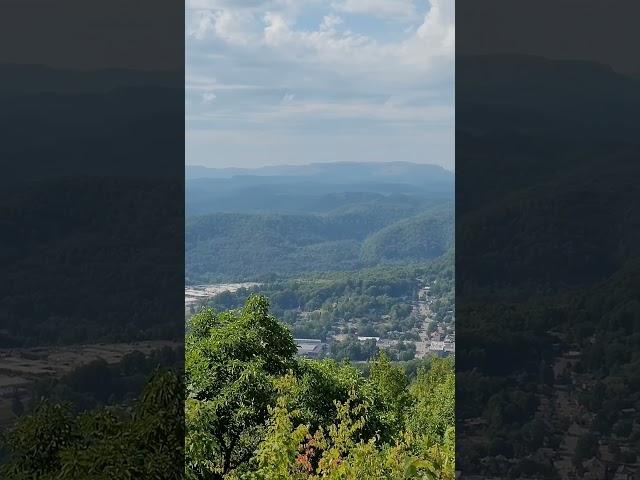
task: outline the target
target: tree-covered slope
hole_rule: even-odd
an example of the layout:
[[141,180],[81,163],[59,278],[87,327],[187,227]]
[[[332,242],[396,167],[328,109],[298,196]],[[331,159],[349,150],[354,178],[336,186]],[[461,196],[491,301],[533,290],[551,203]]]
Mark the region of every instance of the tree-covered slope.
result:
[[[186,268],[187,282],[197,282],[261,278],[265,275],[287,275],[315,271],[350,270],[380,263],[422,260],[437,257],[446,251],[453,242],[452,221],[452,207],[448,202],[421,214],[426,205],[422,200],[400,195],[384,197],[368,202],[357,201],[324,214],[241,214],[221,213],[189,218],[186,225]],[[398,235],[404,238],[400,246]]]
[[199,281],[220,279],[247,278],[270,273],[281,274],[304,271],[307,267],[322,270],[330,267],[353,268],[353,258],[357,259],[358,239],[364,234],[355,227],[342,229],[339,223],[320,216],[310,215],[259,215],[237,214],[213,214],[188,220],[186,230],[186,270],[187,280]]
[[382,229],[369,237],[362,246],[362,256],[364,261],[369,264],[392,262],[423,261],[437,257],[445,253],[453,244],[453,207],[449,204],[437,208],[410,218],[401,220]]

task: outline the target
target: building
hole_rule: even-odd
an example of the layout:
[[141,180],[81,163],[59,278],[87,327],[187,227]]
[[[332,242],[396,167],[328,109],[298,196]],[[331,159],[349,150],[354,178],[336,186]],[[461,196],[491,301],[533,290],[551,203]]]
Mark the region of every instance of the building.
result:
[[310,358],[315,358],[320,356],[324,353],[325,349],[325,344],[321,340],[317,339],[293,339],[297,346],[297,354],[300,356]]
[[376,340],[376,344],[380,339],[380,337],[368,336],[358,336],[358,341]]

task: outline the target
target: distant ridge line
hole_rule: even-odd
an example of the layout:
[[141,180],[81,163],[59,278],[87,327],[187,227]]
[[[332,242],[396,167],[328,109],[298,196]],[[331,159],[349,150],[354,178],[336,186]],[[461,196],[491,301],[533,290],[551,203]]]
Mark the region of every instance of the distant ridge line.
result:
[[403,161],[381,162],[361,162],[346,161],[342,162],[317,162],[299,165],[270,165],[253,168],[229,167],[211,167],[200,165],[185,165],[186,178],[230,178],[236,176],[309,176],[339,171],[343,173],[354,175],[359,173],[383,177],[401,175],[412,172],[427,173],[434,175],[452,176],[454,172],[439,165],[423,163],[416,163]]

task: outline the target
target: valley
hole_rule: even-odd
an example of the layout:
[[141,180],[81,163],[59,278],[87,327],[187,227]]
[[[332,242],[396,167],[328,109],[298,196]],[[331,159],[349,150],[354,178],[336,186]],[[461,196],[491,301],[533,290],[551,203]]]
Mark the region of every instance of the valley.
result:
[[[430,279],[431,285],[426,284],[423,278],[415,278],[413,286],[385,299],[384,309],[377,306],[375,297],[345,297],[339,289],[333,295],[323,299],[317,292],[305,302],[303,297],[299,297],[299,306],[293,308],[295,294],[286,283],[261,283],[252,282],[200,285],[185,288],[185,302],[187,318],[208,305],[220,310],[227,308],[239,308],[244,300],[252,293],[263,293],[273,299],[272,310],[280,314],[292,331],[299,355],[311,358],[330,357],[358,362],[367,361],[382,349],[393,359],[405,361],[433,356],[444,357],[455,354],[455,322],[453,305],[443,306],[445,301],[439,294],[432,294],[431,290],[437,279]],[[332,288],[325,280],[306,278],[307,288]],[[300,278],[292,282],[302,282]]]
[[288,326],[297,342],[299,355],[315,358],[327,357],[364,363],[383,350],[395,361],[410,361],[435,356],[447,356],[455,354],[455,329],[453,298],[453,174],[438,167],[397,162],[385,164],[358,164],[340,163],[235,171],[188,167],[187,209],[185,259],[185,313],[188,317],[208,305],[219,311],[241,307],[251,293],[262,293],[269,299],[273,314]]
[[[440,478],[454,479],[454,380],[455,350],[453,173],[436,166],[398,162],[374,164],[346,162],[252,169],[211,169],[187,166],[185,242],[185,368],[187,388],[187,463],[192,472],[207,472],[201,478],[235,478],[235,472],[255,469],[251,457],[275,448],[279,452],[291,451],[293,466],[305,462],[310,472],[316,462],[312,445],[322,433],[344,428],[362,430],[362,439],[369,438],[367,459],[379,455],[406,456],[403,465],[416,459],[439,458]],[[310,432],[306,439],[290,437],[289,429]],[[264,478],[294,478],[270,471]],[[201,451],[204,444],[214,446],[212,451]],[[378,467],[367,478],[378,478]],[[404,474],[388,478],[415,478]],[[277,468],[288,461],[281,456]]]

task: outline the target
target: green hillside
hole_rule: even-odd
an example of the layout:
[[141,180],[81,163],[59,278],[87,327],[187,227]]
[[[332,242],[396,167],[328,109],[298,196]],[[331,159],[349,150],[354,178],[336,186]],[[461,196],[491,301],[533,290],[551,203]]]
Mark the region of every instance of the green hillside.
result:
[[453,209],[450,203],[413,217],[401,220],[384,228],[367,238],[362,247],[362,257],[365,263],[372,264],[390,262],[422,261],[440,256],[452,247],[454,226]]
[[424,211],[424,202],[390,196],[376,201],[347,205],[325,214],[267,214],[219,213],[189,218],[186,225],[186,270],[187,282],[199,282],[247,279],[258,279],[266,275],[289,275],[312,271],[327,271],[350,270],[381,263],[423,260],[436,257],[446,252],[453,242],[453,210],[449,202]]

